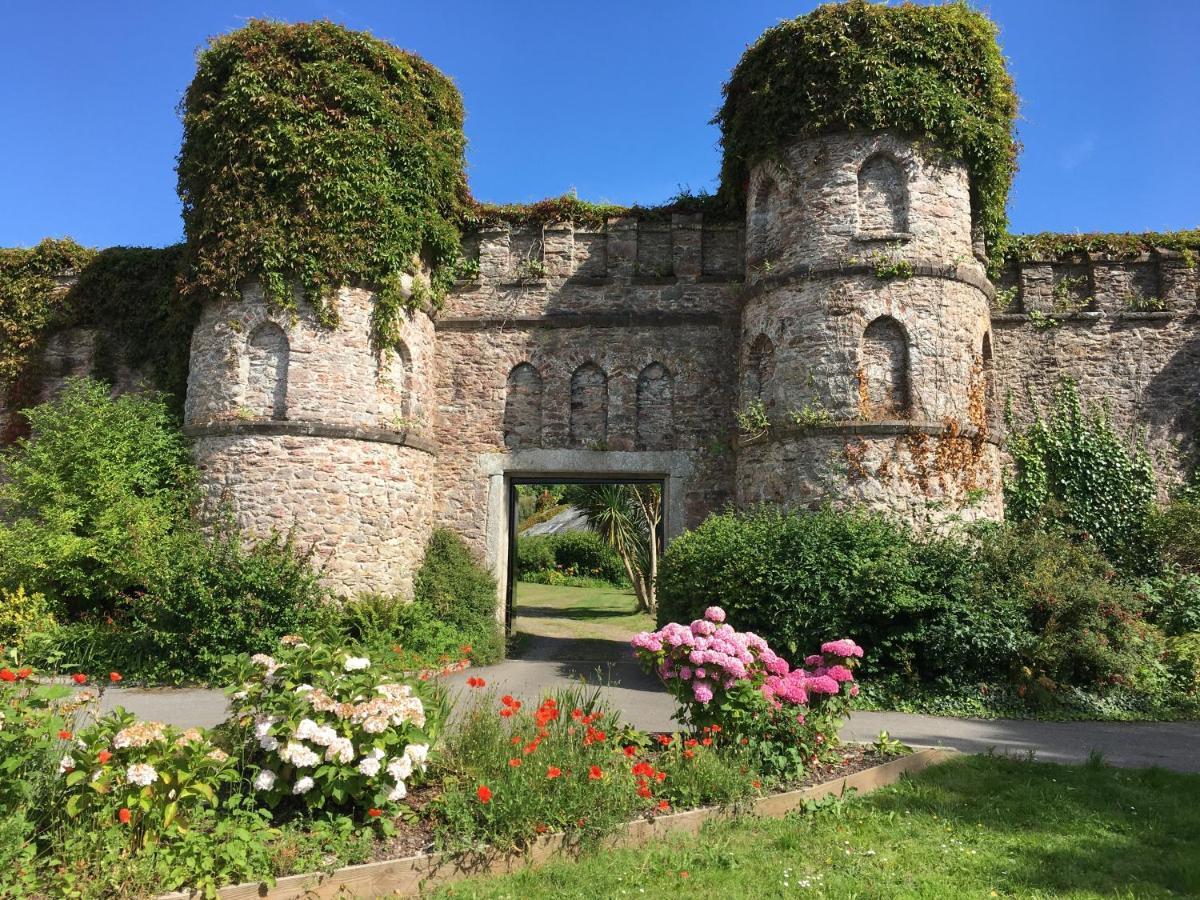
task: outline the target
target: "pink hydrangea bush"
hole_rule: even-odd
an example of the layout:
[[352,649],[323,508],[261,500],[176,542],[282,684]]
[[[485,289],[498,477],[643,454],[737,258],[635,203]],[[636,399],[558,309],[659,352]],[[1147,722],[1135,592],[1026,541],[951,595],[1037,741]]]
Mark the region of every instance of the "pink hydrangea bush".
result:
[[840,720],[859,691],[853,672],[864,651],[850,638],[827,642],[797,668],[773,651],[763,638],[751,632],[739,632],[726,622],[725,610],[714,606],[689,625],[669,622],[657,631],[638,633],[631,641],[635,654],[647,670],[655,673],[680,704],[676,719],[694,729],[716,724],[748,745],[755,744],[774,758],[785,757],[774,768],[793,771],[828,754],[835,744]]

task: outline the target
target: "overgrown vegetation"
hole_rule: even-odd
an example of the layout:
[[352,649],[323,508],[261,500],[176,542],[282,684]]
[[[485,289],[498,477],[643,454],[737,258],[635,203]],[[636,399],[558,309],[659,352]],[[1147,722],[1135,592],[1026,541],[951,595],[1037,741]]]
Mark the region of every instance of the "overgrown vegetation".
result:
[[478,662],[494,662],[503,655],[502,639],[496,619],[497,587],[493,576],[474,555],[458,535],[447,529],[437,529],[432,534],[427,545],[425,558],[415,577],[412,617],[434,622],[453,630],[459,640],[472,646],[471,657]]
[[998,259],[1007,220],[1005,204],[1017,162],[1013,127],[1018,101],[997,42],[997,27],[984,15],[963,4],[891,6],[854,0],[820,6],[813,12],[768,29],[744,54],[724,88],[724,102],[715,119],[722,132],[721,196],[731,205],[741,209],[751,166],[774,155],[797,138],[857,129],[888,129],[927,139],[965,162],[971,174],[972,209],[992,254]]
[[597,533],[589,531],[520,536],[517,542],[517,572],[520,579],[528,582],[555,585],[590,586],[596,582],[617,587],[630,587],[629,579],[619,556]]
[[[336,286],[364,281],[377,288],[373,333],[382,346],[396,338],[404,310],[438,302],[455,277],[461,247],[456,225],[467,209],[462,100],[453,83],[429,63],[374,37],[323,21],[295,25],[255,19],[242,28],[213,40],[199,56],[197,72],[182,102],[184,136],[177,169],[187,242],[186,291],[203,296],[237,297],[243,280],[259,278],[271,302],[292,309],[296,284],[327,324],[338,319],[329,295]],[[428,269],[429,289],[421,288],[422,268]]]

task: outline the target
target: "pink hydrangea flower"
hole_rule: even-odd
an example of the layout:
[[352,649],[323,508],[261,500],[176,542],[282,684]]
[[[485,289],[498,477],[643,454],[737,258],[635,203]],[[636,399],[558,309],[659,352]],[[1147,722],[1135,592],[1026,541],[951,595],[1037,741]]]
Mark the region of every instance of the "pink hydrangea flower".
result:
[[854,677],[851,671],[845,667],[840,665],[836,665],[829,668],[826,674],[837,682],[842,683],[844,682],[853,681]]
[[704,615],[705,619],[718,624],[725,622],[726,614],[724,610],[717,606],[710,606],[705,611]]
[[821,651],[823,654],[835,656],[840,658],[863,657],[863,649],[850,639],[839,639],[841,640],[827,642],[821,645]]
[[714,694],[710,686],[704,682],[698,681],[693,683],[693,693],[696,700],[702,704],[706,704],[713,700]]
[[817,694],[836,695],[839,691],[839,683],[826,674],[806,679],[805,686],[810,693]]
[[816,654],[805,657],[804,665],[810,667],[822,665],[825,658],[821,655]]

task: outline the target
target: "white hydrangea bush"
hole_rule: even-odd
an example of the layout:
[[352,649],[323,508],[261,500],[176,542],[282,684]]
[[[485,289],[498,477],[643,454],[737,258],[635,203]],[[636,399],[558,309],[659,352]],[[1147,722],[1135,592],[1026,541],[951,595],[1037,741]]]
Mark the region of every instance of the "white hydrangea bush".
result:
[[289,800],[314,808],[355,806],[378,816],[379,811],[406,799],[409,789],[426,774],[431,750],[446,716],[445,699],[438,689],[418,679],[410,679],[387,660],[375,660],[323,644],[310,644],[296,636],[284,636],[274,654],[258,654],[238,661],[237,683],[228,689],[234,718],[246,734],[246,755],[253,786],[264,804],[272,807]]

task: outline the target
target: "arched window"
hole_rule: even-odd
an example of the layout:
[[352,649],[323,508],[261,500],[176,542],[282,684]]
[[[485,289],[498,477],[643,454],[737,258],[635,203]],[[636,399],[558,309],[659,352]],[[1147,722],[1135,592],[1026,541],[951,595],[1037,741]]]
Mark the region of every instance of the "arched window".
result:
[[870,236],[903,233],[908,231],[908,194],[907,175],[895,160],[885,154],[876,154],[865,161],[858,174],[858,228],[860,235]]
[[637,448],[644,450],[669,449],[673,442],[673,386],[671,373],[658,362],[653,362],[640,372],[637,382],[637,417],[636,428]]
[[282,329],[274,322],[264,322],[254,329],[249,338],[248,355],[248,376],[245,405],[254,416],[281,420],[286,418],[289,353],[288,339]]
[[864,332],[862,343],[862,386],[863,414],[869,418],[907,418],[910,413],[909,355],[907,338],[903,326],[891,316],[881,316],[870,323]]
[[748,352],[743,378],[743,406],[760,400],[769,410],[773,405],[770,388],[774,372],[774,346],[770,338],[764,333],[760,333],[751,344]]
[[753,266],[761,266],[769,257],[772,248],[771,235],[771,227],[777,203],[778,193],[777,185],[772,177],[764,176],[760,180],[751,198],[749,213],[747,244],[749,263]]
[[577,447],[603,446],[607,441],[608,415],[608,386],[606,373],[594,363],[589,362],[580,366],[572,375],[570,387],[570,423],[569,428],[571,445]]
[[503,428],[505,446],[510,449],[537,447],[541,444],[543,381],[537,369],[528,362],[522,362],[512,369],[507,379]]
[[412,418],[416,412],[414,403],[411,354],[403,341],[396,340],[391,346],[382,349],[379,357],[377,378],[381,404],[381,410],[385,416],[403,420]]

